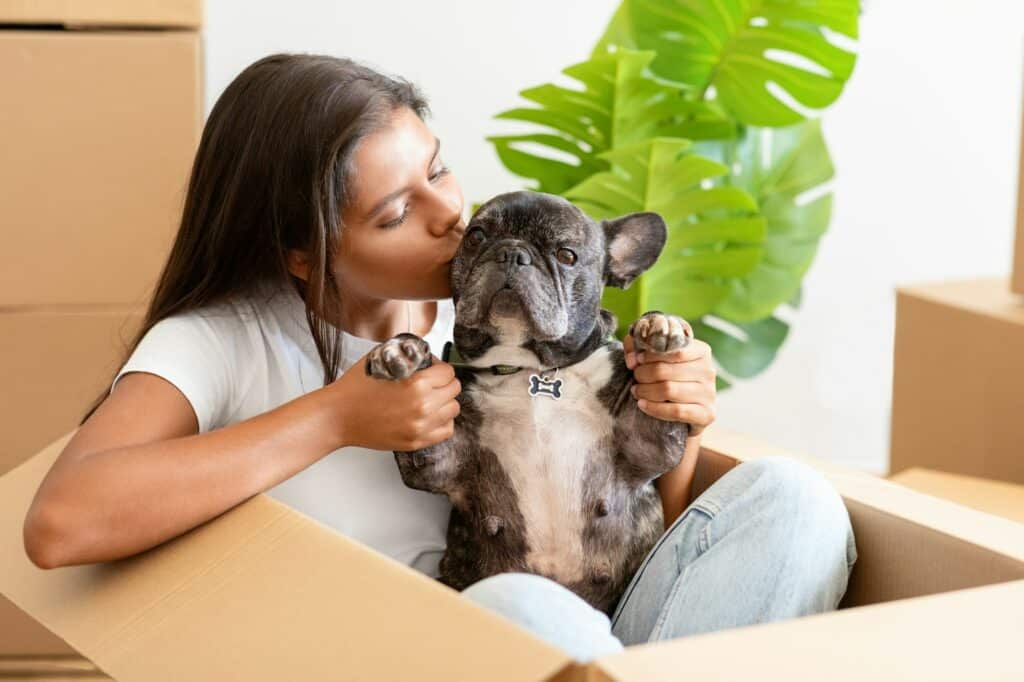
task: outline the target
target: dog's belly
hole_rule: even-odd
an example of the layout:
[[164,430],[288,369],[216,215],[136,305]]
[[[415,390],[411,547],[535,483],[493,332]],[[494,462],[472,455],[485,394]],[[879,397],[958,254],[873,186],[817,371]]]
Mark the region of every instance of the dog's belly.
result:
[[[584,580],[585,567],[589,564],[584,548],[585,529],[594,514],[588,505],[599,491],[584,487],[606,484],[613,468],[611,447],[613,418],[597,398],[597,392],[611,377],[611,366],[606,353],[599,351],[573,372],[560,373],[562,397],[557,400],[544,395],[529,397],[529,370],[508,376],[488,378],[490,386],[474,392],[473,397],[483,417],[479,434],[480,445],[494,452],[515,491],[519,510],[523,517],[527,552],[524,561],[531,570],[566,584]],[[587,481],[587,472],[603,472],[599,479]]]

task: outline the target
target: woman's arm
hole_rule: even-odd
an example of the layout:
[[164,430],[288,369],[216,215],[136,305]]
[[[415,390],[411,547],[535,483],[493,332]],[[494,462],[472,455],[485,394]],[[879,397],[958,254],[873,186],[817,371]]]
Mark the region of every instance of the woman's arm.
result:
[[177,536],[285,480],[341,446],[334,418],[322,399],[323,389],[309,393],[264,414],[200,435],[195,414],[184,396],[172,384],[153,374],[138,372],[125,375],[108,398],[75,434],[42,482],[25,519],[23,533],[25,550],[35,565],[45,568],[113,560],[141,552]]
[[666,531],[681,513],[689,506],[692,483],[700,446],[700,435],[687,437],[683,457],[675,467],[655,480],[655,486],[662,500],[665,527]]

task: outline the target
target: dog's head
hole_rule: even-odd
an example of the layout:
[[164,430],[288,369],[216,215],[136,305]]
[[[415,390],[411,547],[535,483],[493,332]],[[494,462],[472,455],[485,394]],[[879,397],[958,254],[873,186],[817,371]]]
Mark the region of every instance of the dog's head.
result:
[[563,197],[534,191],[518,191],[498,195],[480,206],[472,217],[452,264],[451,285],[456,312],[454,342],[461,356],[473,364],[503,364],[558,366],[582,359],[602,342],[614,324],[614,317],[599,307],[606,284],[624,289],[655,262],[665,244],[668,235],[664,220],[654,212],[639,212],[596,222]]

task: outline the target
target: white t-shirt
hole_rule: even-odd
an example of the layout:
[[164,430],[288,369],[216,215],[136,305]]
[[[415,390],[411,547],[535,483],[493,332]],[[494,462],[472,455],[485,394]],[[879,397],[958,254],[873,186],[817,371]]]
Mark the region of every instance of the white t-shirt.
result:
[[[161,320],[149,330],[113,381],[111,389],[126,372],[142,371],[158,375],[175,385],[186,396],[197,415],[200,434],[261,414],[323,386],[323,369],[306,321],[302,298],[292,288],[268,289],[265,285],[243,301],[223,303]],[[392,452],[349,446],[335,451],[265,493],[302,513],[432,577],[439,577],[438,564],[444,551],[451,503],[446,496],[408,488],[402,481]],[[441,357],[445,341],[453,338],[454,310],[451,299],[438,300],[436,321],[425,339],[436,357]],[[379,342],[344,333],[342,372],[349,368]]]

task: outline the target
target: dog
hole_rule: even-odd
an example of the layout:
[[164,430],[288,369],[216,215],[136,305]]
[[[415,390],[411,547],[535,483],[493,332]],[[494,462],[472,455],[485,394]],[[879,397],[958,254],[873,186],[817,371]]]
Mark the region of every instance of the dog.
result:
[[[565,198],[533,190],[501,194],[482,204],[473,215],[452,264],[451,284],[456,313],[452,347],[462,363],[452,363],[462,387],[451,439],[416,451],[393,453],[406,486],[448,496],[452,503],[445,552],[439,564],[441,582],[459,591],[490,575],[510,571],[535,573],[557,581],[609,616],[646,555],[664,531],[663,510],[652,480],[680,463],[689,431],[688,424],[660,420],[643,413],[628,393],[635,381],[625,362],[622,343],[616,340],[617,318],[600,304],[606,285],[625,289],[658,258],[667,240],[666,222],[655,212],[641,212],[596,222]],[[429,345],[415,334],[402,333],[374,347],[367,357],[366,374],[385,380],[401,380],[432,364]],[[672,351],[684,347],[694,335],[689,323],[676,316],[650,310],[630,326],[637,350]]]

